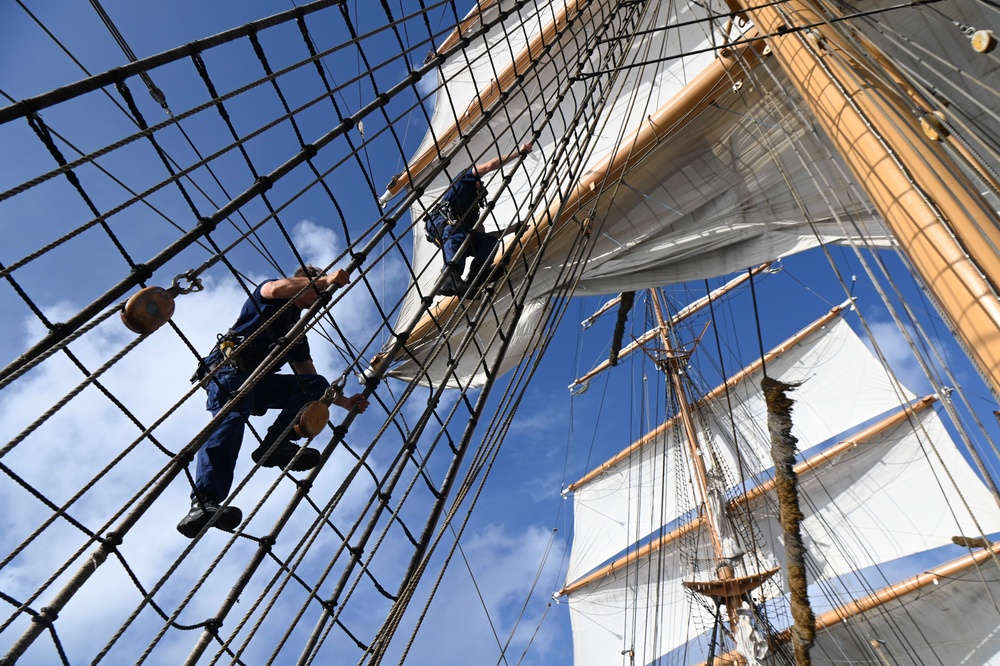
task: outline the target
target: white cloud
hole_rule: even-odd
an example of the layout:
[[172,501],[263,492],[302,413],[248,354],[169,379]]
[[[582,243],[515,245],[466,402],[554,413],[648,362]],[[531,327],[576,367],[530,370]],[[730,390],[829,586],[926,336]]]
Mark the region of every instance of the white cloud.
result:
[[323,226],[310,219],[306,219],[297,223],[292,230],[292,240],[306,262],[322,268],[331,265],[342,250],[339,236],[331,228]]
[[[874,321],[869,317],[869,326],[881,352],[897,378],[907,388],[920,394],[930,390],[930,383],[915,357],[913,351],[903,334],[894,322]],[[866,336],[862,336],[862,340],[871,348],[871,341]]]
[[[546,605],[537,602],[539,596],[546,599],[551,593],[550,584],[556,578],[559,561],[558,544],[546,560],[545,569],[538,576],[538,569],[552,536],[549,531],[536,525],[528,525],[521,528],[499,525],[486,525],[475,531],[467,532],[462,541],[463,552],[471,567],[457,554],[451,564],[407,659],[407,663],[463,666],[467,664],[497,664],[500,649],[493,635],[494,628],[501,644],[507,643],[511,631],[515,632],[506,653],[508,663],[516,663],[528,642],[533,644],[526,664],[547,664],[563,662],[567,655],[550,652],[559,629],[554,622],[546,621],[535,634]],[[535,595],[536,601],[525,615],[519,618],[525,598],[529,593]],[[432,568],[424,578],[425,587],[434,578],[436,571]]]
[[[435,103],[436,92],[440,84],[438,77],[437,71],[435,70],[424,75],[415,85],[419,96],[425,105],[429,110],[433,110]],[[421,124],[425,124],[424,120]]]
[[[21,478],[59,504],[81,492],[67,512],[93,531],[121,522],[115,513],[132,504],[170,459],[147,439],[114,463],[141,430],[95,386],[87,387],[1,459]],[[174,480],[130,530],[118,550],[147,591],[164,580],[154,599],[169,615],[192,594],[177,622],[193,625],[214,614],[244,568],[257,544],[242,538],[201,583],[230,536],[213,530],[185,556],[181,554],[191,544],[173,528],[187,509],[189,487],[183,475]],[[139,345],[99,379],[146,428],[188,393],[196,359],[190,348],[167,326]],[[486,602],[502,633],[509,632],[550,534],[540,528],[490,527],[470,534],[465,544],[478,582],[488,587]],[[136,609],[143,596],[113,554],[62,610],[55,626],[72,663],[92,659]],[[0,571],[0,590],[20,600],[28,599],[56,569],[66,568],[32,603],[33,609],[45,605],[71,574],[84,567],[94,546],[84,547],[87,537],[63,518],[41,532]],[[495,662],[497,647],[463,565],[456,564],[434,606],[434,621],[424,625],[431,640],[421,639],[415,653],[432,660],[411,663],[445,663],[431,659],[435,643],[445,645],[456,622],[472,618],[451,663],[475,663],[478,655]],[[0,430],[6,443],[83,381],[83,374],[59,353],[0,393]],[[179,296],[173,321],[200,353],[206,353],[235,317],[246,294],[230,277],[204,279],[205,291]],[[363,514],[380,478],[401,450],[401,434],[391,427],[376,444],[367,470],[362,470],[339,498],[333,522],[345,532]],[[0,518],[0,558],[5,557],[52,515],[52,510],[8,477],[0,486],[0,506],[9,507]],[[274,483],[278,487],[250,523],[248,534],[265,535],[285,509],[295,486],[267,468],[254,474],[232,500],[248,514]],[[357,275],[332,314],[352,342],[365,340],[382,323]],[[170,451],[178,451],[208,423],[203,391],[198,390],[154,431],[154,436]],[[91,372],[136,338],[115,317],[70,345]],[[366,545],[366,554],[379,547],[371,571],[393,593],[412,555],[412,546],[395,523],[386,542],[377,545],[378,531]],[[131,623],[109,652],[108,663],[133,662],[165,624],[148,605]],[[340,540],[326,528],[297,572],[307,581],[317,580],[324,569],[331,568],[317,594],[330,595],[348,556],[331,562]],[[281,595],[250,647],[252,651],[269,650],[307,595],[294,580]],[[365,637],[384,620],[388,605],[364,575],[350,602],[352,627]],[[322,507],[338,492],[355,458],[340,444],[309,494]],[[267,557],[225,623],[224,632],[234,630],[278,569]],[[181,663],[200,633],[168,630],[150,657],[156,663]],[[281,558],[297,547],[316,515],[305,503],[294,512],[274,548]],[[418,534],[432,500],[423,478],[418,476],[400,517]],[[364,450],[383,421],[377,407],[357,418],[346,439],[355,453]],[[316,242],[303,240],[312,262],[325,250],[336,253],[335,237],[316,224],[296,229]],[[309,336],[319,370],[332,379],[344,363],[315,332]],[[24,664],[52,661],[51,639],[44,634],[28,652]],[[315,622],[315,603],[283,654],[296,652]],[[389,258],[372,278],[406,281],[400,262]],[[237,467],[237,485],[246,479],[252,464],[245,450],[252,445],[248,434]],[[522,646],[537,624],[537,610],[519,627],[515,647]],[[425,401],[419,393],[404,406],[409,425],[419,416]],[[0,651],[5,651],[27,624],[19,619],[0,639]],[[392,495],[393,511],[416,468],[407,462],[403,479]],[[75,304],[59,304],[45,310],[55,321],[79,310]],[[45,332],[35,320],[26,322],[25,338],[30,344]],[[427,472],[437,484],[444,478],[440,459]],[[449,390],[438,412],[444,414],[459,396]],[[274,416],[253,420],[261,432]],[[331,440],[327,431],[313,445],[323,447]],[[449,460],[444,441],[435,456]],[[420,450],[426,455],[431,436],[423,437]],[[344,412],[334,409],[334,424],[341,420]],[[549,595],[546,582],[534,593]],[[331,644],[345,639],[339,629]],[[535,642],[543,645],[548,628]],[[103,477],[84,490],[107,467]]]
[[[116,464],[115,460],[141,431],[95,387],[87,387],[34,431],[2,459],[22,480],[58,504],[81,492],[68,514],[96,531],[133,500],[170,459],[146,439]],[[196,365],[195,356],[167,326],[143,341],[99,380],[147,427],[190,390],[189,378]],[[57,624],[60,638],[74,662],[99,650],[142,597],[113,556],[69,602]],[[143,585],[151,588],[189,544],[173,527],[187,510],[189,486],[181,475],[134,525],[120,549]],[[6,443],[83,381],[83,374],[59,353],[0,393],[0,430]],[[60,519],[36,536],[0,573],[0,589],[18,599],[26,599],[87,540],[81,531]],[[205,291],[178,297],[173,320],[200,352],[208,352],[218,332],[229,327],[245,296],[233,280],[205,280]],[[51,510],[10,478],[0,485],[0,505],[18,509],[3,511],[0,530],[0,558],[9,554],[52,514]],[[214,613],[248,559],[251,543],[240,540],[241,557],[226,557],[228,563],[213,574],[182,615],[182,623],[197,622]],[[195,547],[195,555],[184,560],[156,599],[169,611],[184,597],[228,536],[214,531]],[[114,317],[72,344],[72,351],[92,371],[135,338]],[[153,433],[170,451],[178,451],[209,421],[200,389]],[[294,486],[285,478],[247,531],[260,535],[269,530],[290,497]],[[330,496],[355,460],[341,453],[336,454],[317,481],[314,494],[318,498]],[[248,513],[277,478],[275,471],[263,468],[233,500]],[[294,544],[316,514],[305,508],[295,514],[282,534],[281,551]],[[341,509],[355,512],[371,491],[372,483],[362,475],[343,498]],[[127,635],[149,640],[162,622],[148,608]],[[163,649],[186,654],[198,632],[171,632]],[[245,450],[252,445],[247,436],[237,470],[237,484],[253,466]],[[363,431],[374,426],[361,417],[348,438],[368,441]],[[76,309],[63,303],[46,311],[56,321]],[[42,607],[61,584],[61,580],[42,593],[32,607]],[[26,336],[29,342],[41,336],[40,325],[28,322]],[[20,632],[10,628],[0,646],[4,651]],[[66,571],[73,572],[85,563],[81,558],[69,563]],[[254,421],[261,432],[274,413]],[[137,653],[133,642],[122,661],[131,661]],[[245,594],[248,599],[262,582],[255,581]],[[315,441],[321,447],[329,440],[329,432]],[[345,414],[337,409],[333,417],[337,423]],[[85,484],[103,474],[90,489]],[[44,650],[45,639],[39,639],[39,650]]]

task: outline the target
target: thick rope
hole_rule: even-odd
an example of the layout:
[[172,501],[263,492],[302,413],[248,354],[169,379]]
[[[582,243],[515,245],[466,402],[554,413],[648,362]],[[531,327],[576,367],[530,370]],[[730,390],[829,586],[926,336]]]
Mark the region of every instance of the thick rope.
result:
[[765,376],[760,383],[766,400],[768,416],[768,428],[771,434],[771,449],[775,467],[776,491],[779,509],[779,521],[783,529],[787,562],[791,607],[794,620],[793,639],[795,657],[797,666],[809,666],[811,662],[809,651],[815,639],[815,617],[808,599],[806,568],[806,550],[800,527],[804,517],[799,505],[797,476],[794,471],[797,439],[791,434],[791,409],[793,401],[785,394],[796,387]]

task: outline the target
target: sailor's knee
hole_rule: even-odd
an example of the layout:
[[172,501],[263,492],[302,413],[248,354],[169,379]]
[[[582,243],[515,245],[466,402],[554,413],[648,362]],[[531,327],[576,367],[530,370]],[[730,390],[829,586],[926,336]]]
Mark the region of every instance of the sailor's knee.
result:
[[305,375],[300,377],[310,398],[317,399],[322,396],[326,389],[330,386],[330,382],[325,377],[318,375]]

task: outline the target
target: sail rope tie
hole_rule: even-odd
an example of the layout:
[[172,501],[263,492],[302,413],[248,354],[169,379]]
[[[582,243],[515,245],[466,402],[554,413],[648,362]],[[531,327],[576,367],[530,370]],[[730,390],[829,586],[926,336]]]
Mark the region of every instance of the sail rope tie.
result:
[[615,327],[613,334],[611,348],[609,354],[609,364],[617,367],[624,335],[625,325],[634,302],[635,291],[621,292]]
[[758,351],[761,364],[761,371],[763,376],[767,378],[766,361],[766,355],[764,349],[760,318],[759,305],[756,292],[753,269],[748,269],[749,283],[751,291],[758,346]]

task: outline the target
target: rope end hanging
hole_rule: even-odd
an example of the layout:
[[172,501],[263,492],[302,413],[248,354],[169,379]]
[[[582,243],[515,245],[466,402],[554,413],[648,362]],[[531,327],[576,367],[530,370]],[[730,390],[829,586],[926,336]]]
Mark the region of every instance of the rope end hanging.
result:
[[633,290],[629,292],[623,292],[620,297],[618,314],[613,336],[612,344],[609,356],[609,364],[612,366],[617,366],[619,361],[619,356],[624,335],[624,328],[630,311],[633,305],[635,293]]

